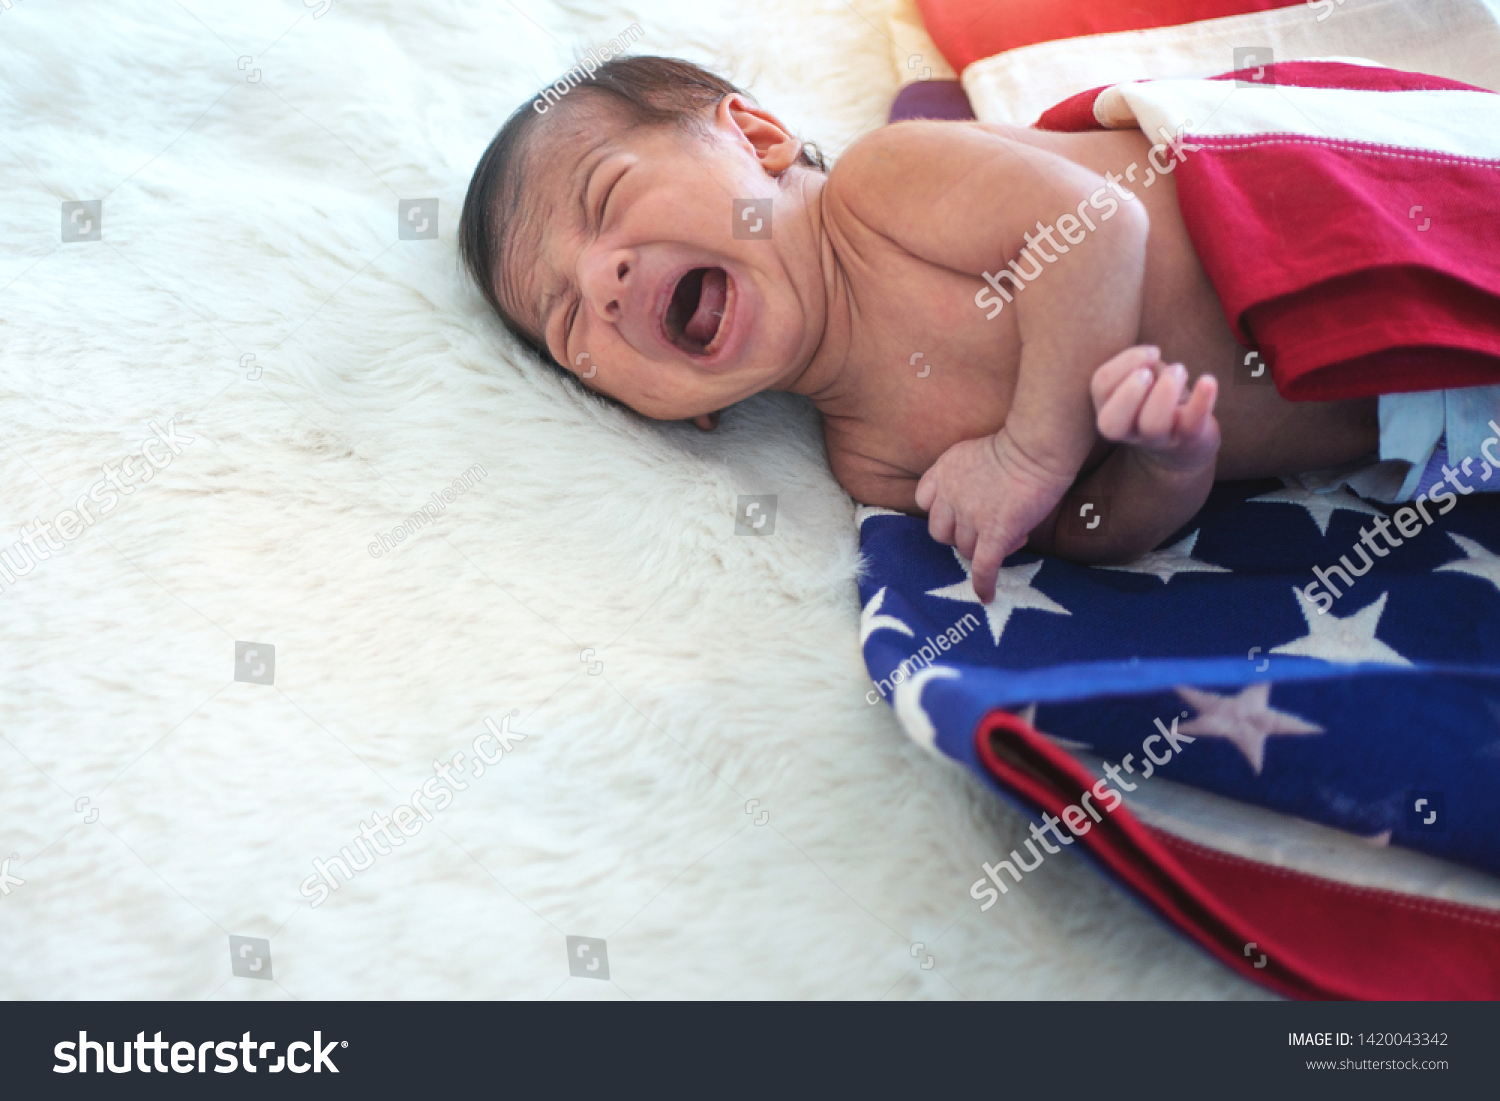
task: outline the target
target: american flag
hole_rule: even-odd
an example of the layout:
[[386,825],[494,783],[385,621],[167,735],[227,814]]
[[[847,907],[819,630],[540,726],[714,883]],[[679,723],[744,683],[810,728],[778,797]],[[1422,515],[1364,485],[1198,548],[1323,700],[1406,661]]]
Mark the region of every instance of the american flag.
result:
[[[1361,557],[1362,534],[1400,511],[1359,498],[1340,482],[1311,479],[1219,484],[1198,516],[1154,551],[1127,566],[1091,567],[1021,553],[1006,560],[992,604],[978,604],[963,557],[930,539],[923,521],[881,509],[862,508],[861,642],[873,684],[868,700],[886,697],[914,741],[970,767],[1029,811],[1068,819],[1045,836],[1082,850],[1179,929],[1230,966],[1282,993],[1303,997],[1500,998],[1500,759],[1500,496],[1467,494],[1411,536]],[[976,869],[975,903],[1026,889],[1017,872]],[[1307,596],[1317,566],[1340,592],[1325,612]],[[1346,587],[1329,566],[1373,562]],[[1002,854],[995,857],[1034,868],[1035,847]],[[979,627],[956,627],[971,614]]]

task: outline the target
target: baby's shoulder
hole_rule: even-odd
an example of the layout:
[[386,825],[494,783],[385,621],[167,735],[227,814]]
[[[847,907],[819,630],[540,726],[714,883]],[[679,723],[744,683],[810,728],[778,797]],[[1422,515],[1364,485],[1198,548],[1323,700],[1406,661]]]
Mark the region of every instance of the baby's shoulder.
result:
[[856,140],[835,162],[827,186],[848,201],[898,200],[904,195],[927,192],[934,187],[946,188],[982,163],[986,174],[1026,169],[1017,158],[998,155],[1006,147],[1029,145],[1019,128],[968,121],[910,120],[883,126]]
[[859,139],[837,159],[824,189],[824,203],[831,222],[856,234],[862,229],[884,238],[922,258],[961,270],[980,270],[997,245],[1019,244],[1019,232],[1036,220],[1032,208],[1060,169],[1078,169],[1020,139],[1010,127],[972,122],[922,120],[888,124]]
[[867,222],[899,217],[926,189],[934,171],[940,172],[954,149],[964,143],[958,131],[967,127],[962,123],[921,120],[896,123],[879,128],[855,141],[837,160],[829,174],[826,195],[828,202]]

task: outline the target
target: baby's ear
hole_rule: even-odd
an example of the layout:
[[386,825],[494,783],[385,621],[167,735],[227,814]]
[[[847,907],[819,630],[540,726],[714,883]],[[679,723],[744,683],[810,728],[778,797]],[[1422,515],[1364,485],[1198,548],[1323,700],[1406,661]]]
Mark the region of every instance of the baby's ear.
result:
[[797,160],[803,145],[776,116],[752,104],[742,96],[735,94],[724,97],[718,106],[719,123],[733,129],[749,145],[767,173],[777,177]]
[[701,414],[692,418],[692,423],[702,431],[712,431],[717,427],[721,414],[720,412],[714,412],[709,414]]

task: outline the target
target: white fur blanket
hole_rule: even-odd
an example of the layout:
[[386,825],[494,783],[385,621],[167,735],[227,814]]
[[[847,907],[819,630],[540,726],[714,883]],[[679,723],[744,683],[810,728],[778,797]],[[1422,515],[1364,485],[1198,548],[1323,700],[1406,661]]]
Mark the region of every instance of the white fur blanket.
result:
[[[1024,821],[969,777],[912,747],[884,705],[870,707],[858,639],[854,508],[829,474],[812,408],[774,395],[729,411],[716,434],[647,423],[582,400],[514,351],[456,265],[453,231],[471,169],[504,115],[583,51],[640,24],[635,51],[690,56],[733,77],[834,154],[882,120],[896,86],[882,0],[754,0],[747,5],[342,0],[336,4],[15,0],[0,11],[0,548],[32,569],[0,584],[5,653],[0,718],[0,996],[13,998],[1136,997],[1260,996],[1172,934],[1077,857],[1058,858],[984,915],[967,893],[981,863],[1019,843]],[[298,887],[376,815],[390,815],[488,727],[525,734],[413,834],[314,908]],[[772,537],[735,536],[733,512],[740,494],[777,495]],[[398,238],[399,200],[438,199],[437,239]],[[106,475],[171,420],[180,454],[155,443],[115,494]],[[406,523],[427,502],[435,520]]]

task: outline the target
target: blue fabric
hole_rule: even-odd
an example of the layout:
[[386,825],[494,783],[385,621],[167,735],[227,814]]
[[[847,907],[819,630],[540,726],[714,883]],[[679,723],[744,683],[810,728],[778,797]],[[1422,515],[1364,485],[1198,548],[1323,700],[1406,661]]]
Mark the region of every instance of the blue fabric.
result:
[[[922,741],[930,721],[935,748],[985,775],[972,745],[975,725],[991,709],[1036,707],[1034,726],[1116,763],[1133,754],[1139,783],[1143,741],[1175,721],[1201,732],[1158,770],[1169,779],[1341,829],[1500,873],[1500,522],[1500,497],[1476,493],[1430,504],[1431,525],[1406,517],[1419,531],[1378,555],[1354,552],[1362,531],[1398,509],[1374,506],[1342,490],[1331,496],[1262,482],[1220,484],[1194,521],[1164,543],[1166,582],[1154,574],[1091,568],[1021,553],[1006,560],[995,610],[1015,604],[996,635],[954,549],[934,543],[921,520],[877,511],[861,521],[861,544],[869,566],[860,583],[872,703],[891,692],[908,732]],[[1269,692],[1259,713],[1274,726],[1321,728],[1315,733],[1275,732],[1262,741],[1261,769],[1255,771],[1253,730],[1242,745],[1201,725],[1240,729],[1217,711],[1249,689]],[[1322,567],[1342,593],[1323,614],[1292,590],[1314,583],[1313,567]],[[1342,559],[1375,564],[1347,588],[1327,569]],[[1352,664],[1326,660],[1330,646],[1362,659]]]
[[1500,433],[1500,385],[1385,395],[1378,398],[1381,460],[1397,459],[1413,464],[1394,501],[1409,501],[1443,477],[1442,466],[1452,454],[1462,462],[1468,459],[1470,472],[1482,466],[1485,485],[1477,486],[1482,491],[1495,491],[1500,485],[1490,478],[1493,464],[1485,456],[1500,454],[1494,450]]

